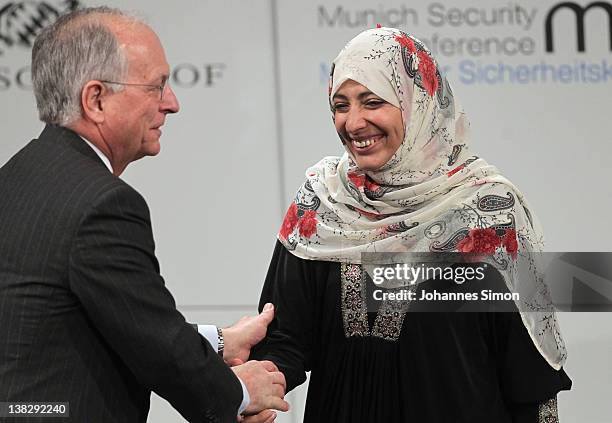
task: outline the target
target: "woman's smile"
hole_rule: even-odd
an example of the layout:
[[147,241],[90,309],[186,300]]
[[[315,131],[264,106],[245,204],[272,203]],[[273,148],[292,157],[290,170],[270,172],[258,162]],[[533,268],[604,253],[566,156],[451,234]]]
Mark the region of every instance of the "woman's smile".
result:
[[363,137],[355,139],[351,139],[352,150],[360,154],[365,154],[372,151],[374,149],[383,141],[384,135],[377,135],[375,136]]

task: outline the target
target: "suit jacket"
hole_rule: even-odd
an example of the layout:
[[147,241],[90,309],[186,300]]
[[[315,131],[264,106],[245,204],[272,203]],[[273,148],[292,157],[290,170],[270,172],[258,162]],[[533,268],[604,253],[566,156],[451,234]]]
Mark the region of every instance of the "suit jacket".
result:
[[33,140],[6,163],[0,170],[0,401],[69,402],[70,422],[146,422],[152,390],[167,400],[190,422],[234,422],[243,395],[240,382],[211,347],[177,311],[173,297],[165,287],[154,252],[154,245],[148,208],[142,196],[122,180],[112,175],[92,149],[71,130],[48,125],[37,140]]

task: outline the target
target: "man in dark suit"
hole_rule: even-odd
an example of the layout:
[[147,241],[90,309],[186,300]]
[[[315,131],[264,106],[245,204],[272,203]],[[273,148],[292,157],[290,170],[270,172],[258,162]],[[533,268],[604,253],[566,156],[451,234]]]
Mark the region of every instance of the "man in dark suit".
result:
[[[243,321],[224,331],[214,331],[213,347],[176,309],[175,303],[158,271],[148,207],[142,196],[118,177],[130,162],[159,152],[159,140],[166,115],[180,110],[177,99],[167,83],[169,68],[159,39],[148,26],[113,9],[97,8],[80,10],[62,18],[39,34],[32,52],[32,74],[39,115],[48,124],[38,139],[32,141],[0,168],[0,402],[69,402],[69,422],[146,422],[151,390],[165,398],[190,422],[233,422],[240,412],[255,413],[266,408],[286,410],[284,377],[271,362],[250,362],[230,368],[217,353],[218,348],[227,362],[245,361],[251,347],[263,337],[273,311]],[[272,415],[263,413],[251,421],[265,421]]]

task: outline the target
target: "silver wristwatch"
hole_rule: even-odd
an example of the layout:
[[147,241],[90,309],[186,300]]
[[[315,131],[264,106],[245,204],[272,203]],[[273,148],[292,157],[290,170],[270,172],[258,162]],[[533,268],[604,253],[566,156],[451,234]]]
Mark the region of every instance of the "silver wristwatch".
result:
[[218,348],[217,352],[221,358],[223,358],[224,348],[224,340],[222,330],[221,328],[217,327],[218,341]]

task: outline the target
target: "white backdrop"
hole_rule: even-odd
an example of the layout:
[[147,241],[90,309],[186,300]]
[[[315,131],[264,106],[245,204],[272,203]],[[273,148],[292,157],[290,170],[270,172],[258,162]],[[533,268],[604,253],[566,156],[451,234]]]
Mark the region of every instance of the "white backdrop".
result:
[[[164,275],[182,310],[193,320],[226,324],[254,311],[283,212],[303,178],[304,170],[323,156],[343,152],[331,122],[326,96],[328,65],[348,40],[360,31],[380,24],[399,27],[427,42],[447,74],[472,123],[473,151],[497,166],[525,192],[546,229],[548,251],[611,251],[612,227],[608,219],[612,203],[608,165],[612,156],[612,121],[610,114],[612,87],[611,17],[603,7],[593,7],[584,12],[584,35],[576,31],[580,15],[566,6],[551,14],[553,51],[546,52],[546,18],[561,1],[456,0],[435,2],[254,0],[152,2],[143,0],[113,0],[105,4],[131,10],[148,20],[161,38],[174,73],[171,82],[183,108],[178,115],[168,117],[159,157],[132,164],[123,177],[143,193],[151,208],[158,253]],[[62,0],[0,2],[0,72],[0,101],[3,141],[0,147],[0,164],[41,131],[29,83],[29,42],[36,33],[35,21],[53,20],[52,10],[64,11],[70,2]],[[561,314],[560,319],[570,353],[566,369],[574,381],[573,391],[559,395],[562,422],[591,423],[612,422],[609,400],[612,389],[612,315],[607,313]],[[163,400],[153,399],[150,422],[183,421]],[[278,421],[301,421],[302,388],[293,398],[295,410]],[[578,52],[577,38],[584,38],[584,52]],[[572,5],[583,8],[591,2],[579,0]],[[79,4],[96,5],[100,3],[83,0]]]

